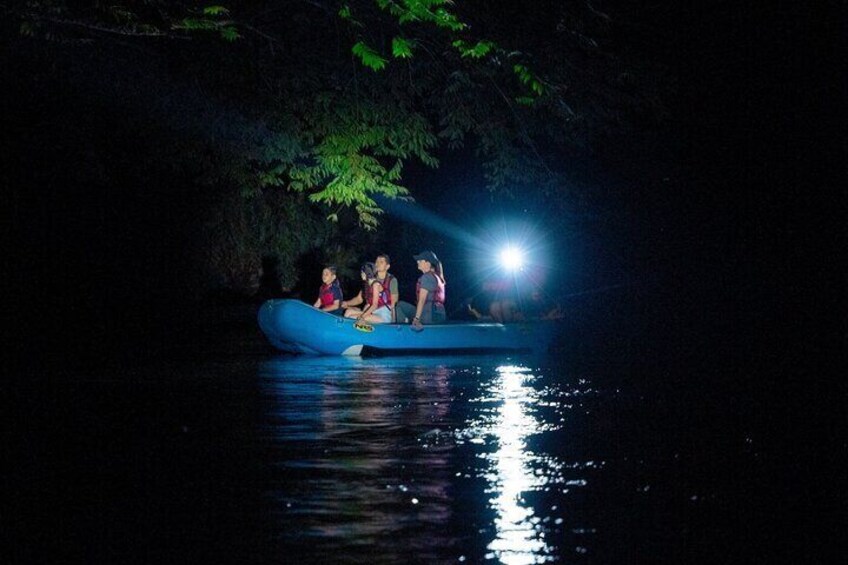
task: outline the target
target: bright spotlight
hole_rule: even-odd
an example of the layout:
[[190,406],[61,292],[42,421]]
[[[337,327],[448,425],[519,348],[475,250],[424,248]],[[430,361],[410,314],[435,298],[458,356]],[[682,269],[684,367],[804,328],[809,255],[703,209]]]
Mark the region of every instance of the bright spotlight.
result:
[[521,268],[523,264],[523,253],[517,249],[512,247],[508,247],[500,252],[500,261],[503,267],[508,270],[511,271],[517,270]]

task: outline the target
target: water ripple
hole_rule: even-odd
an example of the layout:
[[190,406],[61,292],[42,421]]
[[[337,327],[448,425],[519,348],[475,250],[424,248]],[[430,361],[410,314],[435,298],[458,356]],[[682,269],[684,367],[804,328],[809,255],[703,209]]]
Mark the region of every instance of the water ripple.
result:
[[546,451],[537,440],[561,431],[565,400],[593,394],[586,381],[565,385],[538,368],[520,364],[497,364],[486,358],[409,358],[397,360],[355,360],[300,359],[269,362],[261,372],[263,392],[268,400],[264,432],[273,457],[274,486],[267,495],[277,502],[279,527],[285,546],[347,562],[374,561],[373,543],[381,547],[380,562],[410,558],[435,562],[492,559],[509,564],[540,563],[557,559],[563,549],[551,539],[561,531],[563,519],[555,514],[558,506],[542,506],[540,494],[560,496],[587,483],[572,475],[582,467],[569,467],[555,454]]

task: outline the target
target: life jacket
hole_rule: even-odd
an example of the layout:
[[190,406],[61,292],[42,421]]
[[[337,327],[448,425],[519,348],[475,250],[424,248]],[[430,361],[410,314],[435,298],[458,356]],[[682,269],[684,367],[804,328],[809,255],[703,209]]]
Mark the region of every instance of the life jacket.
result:
[[[382,289],[378,296],[378,308],[385,306],[392,310],[393,305],[390,290],[391,283],[393,276],[387,273],[385,279],[381,281],[375,279],[371,284],[377,283],[381,284]],[[366,301],[369,306],[372,304],[373,297],[369,286],[369,291],[365,293],[366,295]]]
[[322,285],[319,291],[320,300],[321,300],[322,307],[330,306],[334,303],[336,299],[335,294],[332,289],[335,287],[339,287],[338,279],[329,284]]
[[443,305],[445,300],[445,283],[443,279],[435,274],[433,271],[429,271],[423,274],[418,280],[416,284],[416,302],[421,286],[421,281],[424,276],[431,275],[436,279],[437,283],[436,289],[428,295],[427,302],[430,302],[430,296],[432,296],[432,302]]

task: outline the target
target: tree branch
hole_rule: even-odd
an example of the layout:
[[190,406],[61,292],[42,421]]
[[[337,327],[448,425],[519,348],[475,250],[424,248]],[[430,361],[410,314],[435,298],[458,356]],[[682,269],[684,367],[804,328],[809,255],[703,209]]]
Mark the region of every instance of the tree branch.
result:
[[506,95],[490,75],[488,78],[496,90],[503,99],[505,103],[510,110],[514,117],[524,137],[526,142],[538,159],[541,164],[548,173],[555,177],[555,174],[548,165],[546,161],[539,152],[537,148],[525,126],[523,121]]
[[82,28],[98,32],[124,36],[145,37],[167,37],[173,39],[189,40],[189,37],[169,33],[161,31],[144,31],[134,30],[130,28],[114,28],[84,21],[63,19],[43,16],[35,14],[26,14],[36,19],[58,25]]

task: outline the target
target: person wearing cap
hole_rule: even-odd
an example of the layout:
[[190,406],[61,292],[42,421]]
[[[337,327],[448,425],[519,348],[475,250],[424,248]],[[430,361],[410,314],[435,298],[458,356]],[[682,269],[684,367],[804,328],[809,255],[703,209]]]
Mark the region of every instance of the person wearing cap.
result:
[[400,302],[397,307],[397,321],[409,321],[417,329],[422,329],[424,324],[442,323],[447,319],[444,306],[445,296],[445,279],[442,265],[433,251],[426,250],[414,256],[417,262],[417,267],[422,273],[416,285],[416,305],[405,302]]

